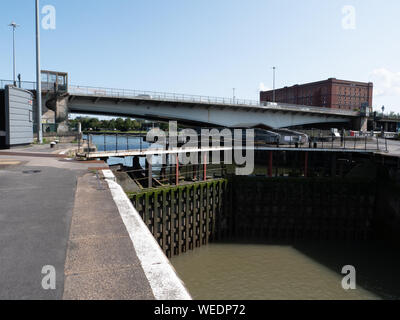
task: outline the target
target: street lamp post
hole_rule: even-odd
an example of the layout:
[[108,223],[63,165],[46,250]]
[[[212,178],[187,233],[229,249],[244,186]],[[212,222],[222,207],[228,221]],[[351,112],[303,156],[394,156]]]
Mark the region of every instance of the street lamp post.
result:
[[36,19],[36,75],[37,89],[36,93],[37,109],[37,129],[38,143],[43,143],[42,122],[42,92],[41,88],[40,55],[40,21],[39,4],[39,0],[36,0],[36,7],[35,5],[36,13],[35,11]]
[[233,102],[235,105],[235,98],[236,100],[235,94],[235,90],[237,89],[233,88]]
[[15,32],[17,27],[19,27],[19,25],[14,22],[12,22],[9,26],[13,28],[13,83],[15,87],[16,85],[16,55],[15,38]]

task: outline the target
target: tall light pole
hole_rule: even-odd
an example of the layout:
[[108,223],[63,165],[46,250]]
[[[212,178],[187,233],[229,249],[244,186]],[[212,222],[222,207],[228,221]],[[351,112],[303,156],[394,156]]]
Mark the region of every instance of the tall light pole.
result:
[[17,27],[19,27],[19,25],[14,22],[11,22],[11,24],[9,26],[13,28],[13,83],[15,87],[16,85],[16,55],[15,38],[15,32]]
[[233,88],[233,103],[235,103],[235,90],[237,89]]
[[36,12],[36,75],[37,89],[36,93],[37,109],[37,129],[38,143],[43,143],[42,122],[42,96],[41,83],[40,50],[40,21],[39,4],[39,0],[36,0],[36,8],[35,6]]
[[276,67],[272,67],[273,71],[273,102],[277,101],[276,100],[275,91],[275,85]]

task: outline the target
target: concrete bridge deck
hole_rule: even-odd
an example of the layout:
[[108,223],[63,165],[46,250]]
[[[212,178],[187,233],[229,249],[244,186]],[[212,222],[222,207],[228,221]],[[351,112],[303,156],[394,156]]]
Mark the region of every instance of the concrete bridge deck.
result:
[[[364,128],[366,124],[365,119],[361,117],[359,112],[343,110],[277,103],[263,102],[252,100],[171,93],[83,86],[69,85],[66,92],[56,93],[46,90],[42,93],[44,97],[44,104],[50,109],[55,111],[57,123],[63,124],[69,113],[92,114],[101,115],[135,117],[151,120],[176,120],[184,124],[209,125],[233,128],[240,127],[285,128],[302,125],[326,123],[337,123],[346,124],[354,122],[353,127]],[[28,82],[21,85],[34,91],[34,83]],[[0,80],[0,87],[9,82]],[[60,128],[67,129],[64,123]]]

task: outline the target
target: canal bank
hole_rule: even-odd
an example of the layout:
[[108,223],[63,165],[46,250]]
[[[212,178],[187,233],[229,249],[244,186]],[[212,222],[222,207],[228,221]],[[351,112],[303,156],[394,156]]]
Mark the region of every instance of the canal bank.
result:
[[[0,298],[5,300],[24,299],[28,300],[123,299],[133,300],[170,299],[189,299],[190,296],[185,289],[180,297],[170,282],[160,281],[165,286],[157,291],[148,278],[148,267],[154,276],[161,273],[157,270],[160,260],[148,260],[145,267],[137,253],[143,245],[150,253],[154,249],[159,254],[160,248],[140,242],[133,243],[116,204],[108,183],[101,179],[101,170],[109,167],[104,162],[94,161],[84,162],[67,159],[66,156],[49,153],[50,147],[34,146],[1,152],[0,157],[0,199],[1,205],[0,220],[1,259]],[[46,275],[42,271],[45,266],[53,266],[56,277],[55,289],[44,289],[41,282]],[[168,262],[170,274],[179,279]]]

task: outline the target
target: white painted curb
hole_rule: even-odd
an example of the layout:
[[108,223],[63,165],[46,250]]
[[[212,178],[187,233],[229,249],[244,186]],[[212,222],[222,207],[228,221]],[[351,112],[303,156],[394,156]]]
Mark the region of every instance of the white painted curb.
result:
[[110,180],[116,182],[116,178],[112,172],[111,170],[103,170],[103,175],[106,180]]
[[116,178],[110,170],[102,170],[114,200],[131,239],[137,255],[141,263],[143,269],[152,289],[154,295],[157,300],[193,300],[168,259],[134,207],[120,185],[115,182]]

